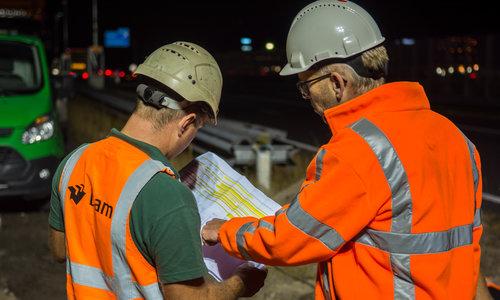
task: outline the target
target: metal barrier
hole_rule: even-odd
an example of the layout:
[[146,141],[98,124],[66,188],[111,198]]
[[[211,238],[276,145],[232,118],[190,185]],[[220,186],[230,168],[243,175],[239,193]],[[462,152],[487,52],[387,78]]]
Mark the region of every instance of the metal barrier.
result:
[[[260,125],[219,118],[216,126],[207,124],[199,130],[192,144],[193,151],[200,154],[211,151],[221,156],[231,165],[236,165],[255,164],[257,168],[257,179],[261,185],[266,188],[270,188],[271,176],[271,168],[273,164],[291,164],[293,155],[300,150],[316,152],[317,148],[311,145],[288,139],[286,131]],[[113,109],[130,114],[133,110],[135,106],[134,94],[131,91],[130,96],[120,96],[101,90],[97,91],[85,86],[77,86],[78,92],[88,97],[96,100],[104,104]]]

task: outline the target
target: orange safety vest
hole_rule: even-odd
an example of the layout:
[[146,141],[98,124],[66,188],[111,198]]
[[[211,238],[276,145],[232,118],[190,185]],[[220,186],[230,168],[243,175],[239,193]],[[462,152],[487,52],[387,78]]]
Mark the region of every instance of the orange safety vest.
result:
[[271,265],[285,266],[318,263],[316,299],[439,299],[472,299],[475,295],[480,256],[479,240],[482,232],[480,213],[481,199],[481,176],[479,156],[473,144],[447,119],[431,111],[422,87],[416,83],[400,82],[384,85],[346,103],[326,111],[324,115],[334,134],[328,144],[322,146],[307,170],[306,178],[298,195],[274,215],[261,218],[234,218],[225,223],[218,232],[224,250],[235,256]]
[[67,271],[67,299],[163,299],[156,269],[149,264],[135,245],[130,233],[129,224],[129,214],[136,197],[147,182],[158,172],[172,173],[170,169],[161,162],[153,159],[136,147],[116,137],[109,137],[98,142],[83,146],[74,152],[64,167],[59,186],[61,202],[64,215],[67,257],[66,267]]

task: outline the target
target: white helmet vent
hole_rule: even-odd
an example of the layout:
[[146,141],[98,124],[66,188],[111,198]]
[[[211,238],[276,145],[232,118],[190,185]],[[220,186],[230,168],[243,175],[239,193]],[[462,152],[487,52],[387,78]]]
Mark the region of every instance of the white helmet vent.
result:
[[309,8],[305,10],[300,12],[299,15],[296,16],[296,21],[300,20],[301,18],[310,12],[314,11],[316,9],[324,7],[335,7],[345,9],[349,9],[351,8],[341,5],[329,3],[325,3],[327,4],[319,4]]
[[183,46],[194,52],[199,55],[200,53],[196,48],[187,43],[181,42],[175,42],[177,43],[173,43],[181,46]]
[[164,49],[160,49],[166,52],[171,53],[175,55],[176,55],[184,60],[187,60],[187,58],[183,55],[175,50],[167,48],[162,48]]

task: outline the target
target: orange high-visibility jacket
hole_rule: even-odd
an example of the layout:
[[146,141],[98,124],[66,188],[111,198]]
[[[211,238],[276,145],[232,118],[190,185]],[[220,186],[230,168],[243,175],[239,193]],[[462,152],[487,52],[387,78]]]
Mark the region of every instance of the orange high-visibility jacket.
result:
[[[98,142],[83,146],[74,152],[64,167],[59,186],[62,208],[64,215],[67,256],[67,291],[68,299],[163,299],[156,269],[148,263],[136,246],[131,236],[129,226],[129,214],[136,197],[147,182],[159,171],[173,174],[171,169],[159,161],[152,159],[138,148],[119,138],[112,136]],[[90,193],[90,206],[88,201],[80,201],[84,192]],[[115,175],[110,178],[110,173]]]
[[346,103],[326,111],[325,116],[333,134],[329,143],[323,145],[307,169],[306,179],[295,199],[272,216],[261,218],[234,218],[224,224],[219,231],[219,238],[225,250],[234,256],[271,265],[284,266],[318,263],[316,299],[439,299],[473,299],[479,270],[480,252],[479,241],[482,231],[480,216],[481,196],[481,176],[479,156],[473,144],[447,119],[431,110],[423,89],[418,83],[398,82],[384,85]]

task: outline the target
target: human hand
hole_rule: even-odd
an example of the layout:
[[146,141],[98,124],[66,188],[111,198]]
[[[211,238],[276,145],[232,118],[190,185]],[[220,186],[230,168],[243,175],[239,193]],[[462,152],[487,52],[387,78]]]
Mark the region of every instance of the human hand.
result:
[[257,267],[253,262],[247,262],[242,264],[235,269],[234,275],[238,276],[242,279],[245,289],[244,293],[243,293],[242,297],[251,297],[257,293],[264,285],[264,282],[267,276],[268,270],[264,265],[262,268]]
[[218,243],[219,242],[218,237],[218,233],[220,228],[226,221],[227,220],[219,219],[215,218],[207,222],[203,228],[202,229],[201,234],[203,242],[206,245],[214,245]]

